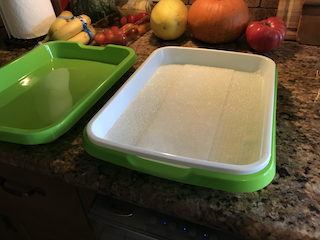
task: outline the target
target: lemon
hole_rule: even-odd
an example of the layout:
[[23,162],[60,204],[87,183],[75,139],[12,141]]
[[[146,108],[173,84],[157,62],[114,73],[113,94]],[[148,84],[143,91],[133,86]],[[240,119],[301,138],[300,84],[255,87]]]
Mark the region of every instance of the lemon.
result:
[[187,25],[187,16],[188,10],[185,4],[180,0],[160,0],[155,6],[151,12],[150,21],[151,28],[156,36],[164,40],[173,40],[178,38],[185,32]]

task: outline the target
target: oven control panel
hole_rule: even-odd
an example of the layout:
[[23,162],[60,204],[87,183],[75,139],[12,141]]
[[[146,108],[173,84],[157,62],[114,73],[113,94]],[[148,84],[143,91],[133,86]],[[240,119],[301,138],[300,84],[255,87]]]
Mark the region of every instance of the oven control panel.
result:
[[90,224],[94,231],[97,239],[102,240],[157,240],[243,240],[245,239],[214,229],[210,228],[187,221],[138,206],[97,194],[97,195],[88,213]]

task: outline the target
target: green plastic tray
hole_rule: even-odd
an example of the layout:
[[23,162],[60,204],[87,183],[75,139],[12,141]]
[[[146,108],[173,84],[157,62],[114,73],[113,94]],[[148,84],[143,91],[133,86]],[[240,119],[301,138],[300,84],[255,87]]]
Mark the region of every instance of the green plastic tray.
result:
[[83,145],[86,151],[91,155],[99,159],[134,170],[170,180],[194,185],[232,192],[251,192],[259,190],[267,186],[274,178],[276,170],[276,111],[277,89],[278,74],[276,68],[274,99],[274,105],[272,131],[271,157],[269,163],[261,170],[252,174],[242,175],[231,174],[181,166],[171,164],[167,164],[163,162],[150,160],[137,156],[99,146],[91,142],[88,137],[86,129],[84,130],[83,141]]
[[94,46],[89,46],[74,42],[58,41],[48,43],[40,46],[8,64],[0,68],[0,140],[22,144],[31,145],[52,142],[70,129],[94,104],[137,60],[136,54],[131,48],[114,45],[109,45],[105,48]]

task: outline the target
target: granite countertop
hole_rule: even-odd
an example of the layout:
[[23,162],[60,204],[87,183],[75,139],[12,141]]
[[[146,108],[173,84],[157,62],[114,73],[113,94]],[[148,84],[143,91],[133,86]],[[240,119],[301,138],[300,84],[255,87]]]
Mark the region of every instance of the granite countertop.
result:
[[[112,94],[149,55],[152,51],[162,46],[171,45],[191,47],[202,47],[240,51],[251,51],[243,37],[233,43],[220,45],[207,45],[193,39],[188,32],[176,41],[164,41],[157,39],[151,30],[131,45],[138,57],[138,61],[111,90],[106,93],[68,132],[52,143],[42,145],[28,146],[4,142],[0,142],[0,161],[5,163],[49,176],[78,186],[87,188],[118,199],[123,200],[200,224],[218,228],[251,239],[320,239],[320,98],[315,101],[320,85],[320,80],[315,78],[317,64],[320,60],[320,47],[303,45],[294,42],[286,41],[279,48],[264,54],[276,62],[279,73],[277,112],[276,145],[276,158],[277,172],[273,181],[266,188],[250,193],[233,193],[189,185],[171,181],[123,168],[92,157],[85,152],[82,146],[82,133],[86,124],[103,105]],[[16,48],[4,45],[3,40],[5,34],[4,30],[0,28],[0,67],[30,50],[32,48]]]

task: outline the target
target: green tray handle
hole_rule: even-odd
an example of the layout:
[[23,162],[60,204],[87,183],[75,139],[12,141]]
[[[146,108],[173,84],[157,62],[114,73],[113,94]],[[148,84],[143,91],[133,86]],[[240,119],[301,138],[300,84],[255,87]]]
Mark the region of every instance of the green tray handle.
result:
[[131,165],[133,169],[146,173],[154,175],[159,177],[171,179],[174,178],[177,180],[185,179],[186,178],[191,174],[192,170],[190,167],[187,167],[180,165],[168,163],[160,162],[142,157],[137,156],[133,155],[126,155],[127,162]]

